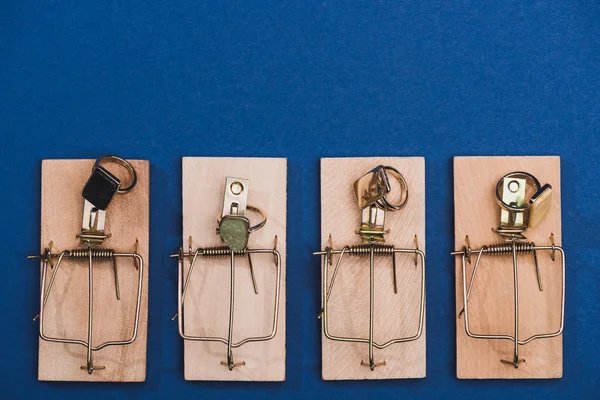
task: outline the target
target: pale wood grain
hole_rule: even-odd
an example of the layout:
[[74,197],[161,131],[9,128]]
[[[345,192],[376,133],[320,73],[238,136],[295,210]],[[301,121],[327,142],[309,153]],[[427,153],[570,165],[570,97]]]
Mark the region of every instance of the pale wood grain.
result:
[[[224,245],[215,231],[217,224],[217,217],[222,208],[224,187],[226,176],[250,179],[248,204],[259,207],[267,213],[268,221],[264,228],[250,234],[248,248],[273,248],[274,235],[278,236],[278,250],[281,254],[282,268],[278,332],[271,341],[244,344],[241,348],[233,349],[234,362],[246,361],[246,365],[229,370],[219,362],[226,360],[227,346],[219,343],[184,341],[185,380],[272,381],[285,381],[286,292],[285,288],[286,244],[286,208],[287,160],[283,158],[196,158],[183,158],[183,245],[187,251],[189,235],[193,237],[193,248]],[[186,334],[194,336],[214,336],[227,337],[229,318],[229,287],[230,271],[228,258],[199,259],[192,275],[185,304],[186,308],[184,326]],[[233,340],[237,341],[249,336],[259,336],[269,334],[272,326],[272,310],[275,297],[276,272],[272,254],[256,255],[252,257],[259,293],[254,293],[247,258],[236,258],[235,315]],[[248,216],[252,224],[258,222],[258,216],[249,211]],[[190,265],[186,261],[184,274]]]
[[[406,207],[399,211],[386,213],[386,243],[405,248],[414,248],[414,235],[418,235],[421,250],[425,250],[425,180],[424,159],[420,157],[371,157],[367,158],[322,158],[321,163],[321,246],[326,248],[331,233],[334,248],[340,249],[345,245],[361,244],[360,237],[355,233],[360,226],[360,213],[354,197],[352,185],[354,181],[378,165],[392,166],[402,173],[409,186],[409,199]],[[361,365],[361,361],[368,362],[368,345],[360,343],[345,343],[329,340],[322,335],[322,377],[326,380],[382,379],[403,378],[423,378],[426,374],[426,336],[424,327],[422,336],[416,341],[392,345],[384,350],[374,350],[375,362],[385,360],[387,365],[378,367],[373,371]],[[393,338],[415,335],[418,327],[421,274],[420,267],[415,267],[413,256],[398,254],[397,258],[398,278],[398,294],[393,293],[392,262],[390,257],[375,257],[375,314],[374,331],[375,341],[383,342]],[[329,319],[330,333],[341,336],[357,336],[368,338],[369,314],[369,257],[346,256],[340,269],[329,302]],[[334,268],[329,268],[329,282]],[[394,202],[395,198],[391,193],[390,201]]]
[[[143,290],[137,339],[130,345],[108,347],[93,353],[94,365],[103,365],[107,369],[95,371],[92,375],[79,368],[86,363],[86,348],[79,345],[52,343],[40,339],[38,379],[54,381],[137,382],[144,381],[146,373],[146,356],[148,300],[149,192],[149,161],[130,161],[137,172],[138,178],[136,187],[128,194],[115,196],[107,211],[105,231],[113,235],[104,242],[104,247],[123,252],[134,252],[136,239],[140,241],[138,253],[144,258]],[[95,160],[44,160],[42,164],[42,193],[41,248],[46,248],[52,239],[54,245],[53,252],[78,248],[80,240],[75,237],[81,230],[83,205],[82,188],[89,177]],[[134,323],[137,298],[138,272],[134,267],[133,259],[118,259],[118,266],[121,300],[116,299],[112,262],[94,262],[94,310],[93,341],[95,345],[108,340],[124,340],[131,336]],[[64,260],[45,308],[45,333],[50,336],[87,340],[88,290],[88,268],[86,262]],[[125,175],[119,175],[126,182]]]
[[[502,176],[513,171],[526,171],[537,177],[541,184],[548,183],[553,186],[553,197],[550,213],[540,225],[526,230],[525,237],[539,245],[550,245],[550,234],[554,233],[557,246],[561,244],[560,157],[454,157],[455,249],[461,249],[468,234],[473,250],[483,245],[503,242],[502,238],[490,229],[498,227],[500,210],[495,200],[495,185]],[[562,374],[562,336],[549,339],[540,339],[519,347],[520,357],[527,360],[516,369],[512,366],[501,363],[500,359],[512,360],[514,344],[508,340],[473,339],[466,335],[463,318],[456,322],[457,342],[457,377],[462,378],[484,379],[489,378],[560,378]],[[469,319],[472,333],[514,335],[513,269],[511,255],[482,258],[469,303]],[[520,338],[524,339],[534,334],[556,331],[560,325],[561,263],[557,252],[557,261],[552,263],[549,252],[539,252],[538,256],[543,282],[543,293],[538,288],[532,254],[518,255],[520,319]],[[462,265],[460,257],[456,257],[456,316],[463,307]],[[474,260],[472,265],[467,264],[467,280],[471,276]]]

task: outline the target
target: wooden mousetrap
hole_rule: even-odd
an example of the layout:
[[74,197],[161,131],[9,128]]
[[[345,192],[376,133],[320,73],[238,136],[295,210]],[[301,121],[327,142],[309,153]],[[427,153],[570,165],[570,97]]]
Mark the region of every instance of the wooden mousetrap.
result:
[[562,333],[564,324],[565,258],[561,244],[560,157],[454,157],[455,242],[457,250],[454,254],[456,261],[457,358],[457,377],[468,379],[509,378],[562,378]]
[[108,156],[98,160],[43,160],[42,165],[42,177],[41,256],[30,256],[41,260],[40,311],[34,320],[39,318],[39,356],[38,379],[52,381],[138,382],[145,380],[147,327],[149,218],[149,163],[145,161],[127,161],[115,156]]
[[425,319],[425,202],[424,159],[420,157],[372,157],[368,158],[322,158],[321,163],[321,244],[325,250],[314,253],[322,258],[322,309],[320,315],[322,326],[322,377],[326,380],[386,379],[397,378],[424,378],[426,373]]
[[283,158],[205,158],[185,157],[183,163],[183,246],[175,256],[178,260],[178,311],[174,316],[178,321],[179,332],[184,341],[184,375],[186,380],[275,381],[285,381],[285,297],[287,160]]

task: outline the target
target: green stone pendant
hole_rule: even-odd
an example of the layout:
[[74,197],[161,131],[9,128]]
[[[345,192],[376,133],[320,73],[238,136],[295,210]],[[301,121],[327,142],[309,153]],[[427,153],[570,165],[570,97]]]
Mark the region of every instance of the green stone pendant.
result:
[[219,225],[218,231],[221,238],[234,252],[240,252],[245,250],[247,246],[249,237],[249,221],[246,217],[229,215],[223,217]]

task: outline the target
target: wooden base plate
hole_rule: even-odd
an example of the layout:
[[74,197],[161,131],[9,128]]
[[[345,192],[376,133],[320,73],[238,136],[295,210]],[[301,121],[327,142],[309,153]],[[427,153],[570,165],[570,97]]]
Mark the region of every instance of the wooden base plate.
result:
[[[561,212],[560,157],[454,157],[455,249],[461,250],[468,234],[473,250],[485,245],[503,242],[502,238],[491,230],[498,226],[500,210],[495,198],[495,185],[505,174],[515,171],[525,171],[537,177],[541,184],[550,183],[553,189],[551,208],[549,214],[541,224],[526,231],[525,236],[539,246],[550,245],[550,236],[553,232],[557,246],[561,244]],[[467,379],[512,378],[560,378],[562,374],[562,336],[549,339],[539,339],[519,347],[520,358],[527,360],[517,368],[500,362],[501,358],[513,361],[514,342],[507,340],[474,339],[466,335],[464,321],[457,318],[457,377]],[[539,292],[532,254],[518,254],[519,292],[519,312],[520,340],[535,334],[557,331],[560,324],[561,290],[562,278],[560,257],[558,252],[556,262],[551,261],[550,252],[537,252],[544,290]],[[469,303],[469,323],[473,333],[514,335],[513,269],[511,255],[482,257]],[[456,316],[463,307],[463,285],[461,256],[456,256]],[[467,280],[471,276],[475,259],[467,265]]]
[[[322,158],[321,163],[321,247],[326,248],[330,234],[335,249],[362,243],[356,231],[360,228],[361,213],[353,193],[353,182],[377,166],[382,165],[395,167],[406,179],[409,191],[409,198],[406,207],[398,211],[386,213],[385,228],[391,231],[385,235],[386,243],[405,248],[415,247],[414,236],[418,236],[420,249],[425,251],[425,202],[424,159],[420,157],[370,157],[366,158]],[[378,367],[373,371],[361,365],[361,361],[368,362],[368,345],[363,343],[348,343],[335,341],[322,337],[322,377],[326,380],[344,380],[410,378],[424,378],[426,373],[425,327],[421,337],[416,341],[392,345],[382,350],[375,349],[375,362],[385,361],[387,365]],[[420,299],[421,269],[414,264],[414,255],[397,254],[398,293],[394,295],[393,286],[392,262],[390,257],[375,257],[375,306],[374,337],[376,342],[384,342],[393,338],[414,335],[418,328]],[[329,321],[330,333],[334,335],[369,338],[369,257],[346,256],[343,260],[329,302]],[[389,201],[394,203],[400,186],[393,178]],[[334,271],[332,266],[329,270],[328,283]]]
[[[138,382],[145,381],[146,363],[148,281],[149,259],[148,255],[149,237],[149,161],[130,161],[137,172],[138,182],[132,192],[122,195],[116,195],[107,210],[105,231],[113,235],[104,242],[103,247],[129,253],[135,251],[136,238],[139,242],[138,252],[144,260],[143,288],[137,339],[129,345],[108,347],[93,353],[93,364],[106,367],[91,374],[79,367],[86,365],[86,346],[48,342],[40,339],[38,379],[48,381]],[[42,252],[53,240],[53,253],[78,248],[80,240],[75,236],[81,232],[83,206],[82,189],[90,175],[95,160],[44,160],[42,164],[42,195],[41,246]],[[95,345],[110,340],[124,340],[130,337],[133,330],[137,300],[138,272],[135,268],[133,259],[118,259],[118,271],[121,299],[117,301],[112,263],[107,261],[94,261],[94,304],[93,341]],[[53,337],[87,340],[88,306],[88,262],[64,259],[45,308],[45,334]],[[127,184],[126,171],[111,164],[109,168]],[[48,268],[47,284],[52,270]]]
[[[184,341],[185,380],[268,381],[283,381],[285,377],[286,292],[285,287],[287,160],[283,158],[204,158],[185,157],[183,161],[183,247],[187,252],[189,236],[193,237],[193,249],[200,247],[224,246],[216,232],[217,218],[222,209],[224,188],[226,177],[250,179],[248,203],[265,211],[268,217],[266,225],[261,229],[250,234],[248,248],[272,249],[276,234],[278,238],[277,248],[281,255],[282,267],[278,330],[275,337],[270,341],[249,343],[233,350],[234,361],[247,363],[230,371],[219,362],[226,360],[227,346],[222,343],[210,342]],[[188,336],[219,336],[227,339],[229,320],[230,258],[204,258],[199,257],[192,274],[185,303],[184,329]],[[271,332],[276,283],[276,271],[272,254],[252,256],[259,294],[254,293],[247,257],[236,257],[235,305],[233,341],[237,342],[245,337],[266,335]],[[258,223],[259,216],[249,211],[247,215],[252,225]],[[187,261],[184,266],[184,277],[190,265]]]

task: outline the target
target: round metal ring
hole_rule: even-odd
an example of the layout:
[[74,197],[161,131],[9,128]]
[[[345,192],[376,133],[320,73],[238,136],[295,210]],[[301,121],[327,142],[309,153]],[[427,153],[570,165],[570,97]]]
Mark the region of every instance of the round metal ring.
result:
[[[267,216],[265,212],[261,209],[257,207],[251,205],[247,205],[245,209],[258,213],[262,218],[262,219],[259,223],[255,225],[250,227],[248,230],[249,232],[253,232],[260,229],[264,227],[267,221]],[[217,219],[217,223],[219,223],[219,225],[223,217],[222,213],[220,213]]]
[[260,229],[265,226],[265,225],[267,221],[267,216],[264,212],[264,211],[257,207],[251,206],[252,205],[247,205],[247,210],[250,210],[255,212],[261,215],[262,219],[262,221],[255,225],[249,228],[249,232],[252,232]]
[[408,186],[406,180],[400,172],[394,168],[389,166],[385,166],[384,170],[388,171],[390,175],[397,179],[403,189],[404,195],[400,198],[404,197],[404,200],[398,205],[393,205],[387,200],[385,196],[378,200],[377,204],[384,209],[389,211],[393,211],[402,209],[406,205],[409,195]]
[[98,159],[94,165],[94,168],[100,166],[102,162],[109,161],[114,162],[126,168],[129,172],[131,176],[131,183],[128,187],[118,189],[117,193],[122,194],[130,192],[134,188],[137,183],[137,175],[135,170],[131,164],[126,160],[120,157],[113,155],[109,155],[102,158]]
[[519,212],[524,212],[528,207],[527,203],[524,207],[515,207],[505,203],[502,199],[500,193],[500,189],[505,179],[512,178],[523,178],[530,183],[531,183],[536,193],[540,188],[540,182],[532,174],[525,172],[519,171],[515,171],[507,174],[502,177],[498,182],[495,189],[496,199],[499,205],[503,208],[508,211]]

